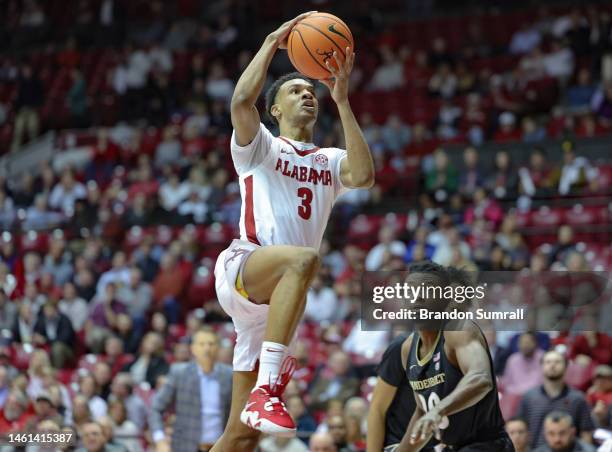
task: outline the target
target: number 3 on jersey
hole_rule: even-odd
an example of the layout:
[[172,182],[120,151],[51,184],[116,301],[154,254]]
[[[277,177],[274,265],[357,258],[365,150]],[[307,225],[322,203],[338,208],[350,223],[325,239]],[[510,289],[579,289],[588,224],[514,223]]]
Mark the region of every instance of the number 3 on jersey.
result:
[[302,199],[301,205],[298,206],[298,213],[300,217],[306,220],[310,219],[311,215],[311,203],[313,198],[313,194],[312,190],[306,187],[300,187],[297,191],[297,196]]
[[[440,401],[438,394],[434,392],[430,393],[427,403],[425,400],[425,397],[421,394],[417,394],[421,407],[426,413],[435,407]],[[439,429],[446,429],[449,425],[449,420],[447,416],[443,416],[438,426]]]

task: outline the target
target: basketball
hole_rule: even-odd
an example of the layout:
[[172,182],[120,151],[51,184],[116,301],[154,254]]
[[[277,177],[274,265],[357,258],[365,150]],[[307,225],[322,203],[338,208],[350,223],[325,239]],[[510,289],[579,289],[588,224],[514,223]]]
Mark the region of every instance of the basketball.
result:
[[305,18],[296,24],[288,37],[287,48],[290,60],[295,68],[301,73],[311,78],[320,80],[330,78],[331,74],[326,67],[327,60],[335,67],[336,63],[332,53],[336,51],[340,60],[344,61],[347,46],[354,52],[354,41],[351,31],[343,21],[334,15],[326,13],[316,13]]

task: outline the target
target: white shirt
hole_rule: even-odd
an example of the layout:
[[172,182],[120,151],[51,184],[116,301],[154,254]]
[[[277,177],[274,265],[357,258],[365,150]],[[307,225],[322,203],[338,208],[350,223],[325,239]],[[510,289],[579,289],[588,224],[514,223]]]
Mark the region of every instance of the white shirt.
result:
[[215,443],[223,432],[224,424],[222,413],[220,385],[213,372],[209,374],[204,373],[201,368],[197,365],[198,374],[200,381],[201,412],[202,424],[202,428],[201,443]]
[[82,199],[86,198],[87,194],[84,184],[77,182],[68,192],[61,183],[56,184],[49,197],[49,205],[53,208],[61,209],[65,215],[70,216],[72,215],[74,209],[74,205],[77,199]]
[[69,301],[65,299],[60,300],[58,307],[60,311],[70,319],[73,329],[77,332],[82,329],[89,315],[89,308],[87,302],[83,299],[78,297],[73,300]]
[[339,195],[347,191],[340,179],[340,164],[342,159],[346,157],[346,151],[336,148],[319,148],[310,143],[302,143],[282,137],[274,137],[262,123],[259,130],[250,144],[243,146],[237,145],[234,131],[231,141],[231,152],[234,165],[239,176],[239,182],[242,201],[240,225],[240,239],[263,245],[276,245],[283,244],[319,248],[334,202]]
[[379,270],[383,263],[383,258],[387,249],[392,256],[398,256],[403,257],[406,251],[406,245],[400,241],[394,241],[387,245],[381,243],[373,247],[368,254],[366,258],[365,265],[366,271],[374,271]]
[[317,322],[328,321],[335,320],[338,308],[338,300],[335,291],[329,287],[324,287],[317,291],[310,289],[307,294],[307,301],[304,315],[306,319],[310,319]]

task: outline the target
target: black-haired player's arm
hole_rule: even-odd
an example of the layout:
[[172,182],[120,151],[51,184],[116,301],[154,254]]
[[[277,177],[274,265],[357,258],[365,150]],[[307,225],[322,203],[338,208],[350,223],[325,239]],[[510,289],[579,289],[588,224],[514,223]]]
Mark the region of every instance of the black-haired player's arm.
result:
[[349,80],[355,58],[355,54],[347,46],[346,59],[343,63],[334,51],[334,57],[339,69],[334,68],[328,60],[326,64],[328,69],[334,78],[321,81],[329,88],[331,95],[337,106],[344,133],[347,152],[347,158],[341,161],[340,176],[343,185],[354,188],[371,188],[374,184],[375,176],[374,165],[368,144],[350,106],[348,98]]
[[237,144],[243,146],[249,144],[255,137],[259,129],[260,117],[255,105],[264,85],[270,63],[277,49],[286,47],[287,38],[295,23],[314,12],[309,12],[300,15],[291,20],[284,23],[276,30],[267,36],[263,44],[242,74],[237,83],[231,101],[231,117],[232,125],[235,130]]
[[[434,432],[438,432],[438,427],[443,417],[454,414],[472,406],[480,401],[494,388],[493,377],[483,338],[479,330],[474,329],[467,331],[445,331],[445,353],[451,362],[458,367],[464,375],[457,385],[455,389],[418,420],[408,440],[412,443],[419,443],[425,439],[429,439]],[[405,435],[402,444],[407,440]]]
[[418,427],[420,421],[423,417],[425,413],[421,407],[416,395],[414,392],[416,408],[407,427],[406,432],[399,445],[393,452],[417,452],[429,442],[433,434],[431,432],[427,435],[421,438],[415,439],[413,433]]
[[397,387],[385,382],[382,378],[378,377],[376,384],[373,391],[367,419],[367,452],[379,452],[383,449],[385,436],[385,421],[387,412],[397,392]]

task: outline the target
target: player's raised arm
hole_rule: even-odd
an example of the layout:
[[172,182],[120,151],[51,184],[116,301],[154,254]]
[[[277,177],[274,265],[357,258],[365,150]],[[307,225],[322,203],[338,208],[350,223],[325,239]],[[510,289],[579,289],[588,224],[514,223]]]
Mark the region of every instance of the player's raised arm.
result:
[[346,186],[356,188],[369,188],[373,186],[375,178],[374,165],[368,144],[350,107],[348,96],[349,79],[353,66],[355,55],[348,46],[346,52],[347,57],[344,62],[340,60],[336,51],[334,55],[338,68],[337,70],[327,61],[327,68],[334,78],[322,81],[329,89],[332,97],[337,105],[345,137],[347,156],[341,163],[341,181]]
[[259,129],[260,118],[255,105],[263,87],[271,60],[278,48],[286,48],[287,37],[295,24],[300,20],[315,12],[309,12],[300,15],[291,20],[286,22],[266,37],[262,46],[240,77],[237,83],[231,102],[231,121],[236,134],[236,140],[238,145],[244,146],[250,143],[255,137]]

